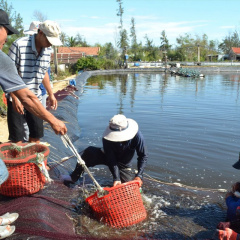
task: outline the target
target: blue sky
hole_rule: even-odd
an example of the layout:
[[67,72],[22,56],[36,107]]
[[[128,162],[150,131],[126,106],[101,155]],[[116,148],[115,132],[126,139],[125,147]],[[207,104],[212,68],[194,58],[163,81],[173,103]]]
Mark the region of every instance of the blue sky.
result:
[[[147,34],[149,39],[153,40],[155,45],[160,45],[160,35],[164,29],[171,44],[175,44],[175,39],[181,35],[189,33],[193,36],[198,35],[207,34],[210,40],[216,40],[220,41],[231,32],[236,30],[240,31],[240,0],[144,0],[122,0],[124,9],[123,20],[124,27],[129,33],[131,17],[134,17],[136,26],[137,40],[145,44],[144,36]],[[103,44],[107,42],[112,42],[115,46],[117,38],[119,22],[119,18],[116,14],[118,7],[116,0],[8,0],[12,5],[15,11],[22,15],[25,29],[28,29],[30,24],[34,19],[33,14],[35,10],[47,15],[48,19],[56,21],[60,26],[62,31],[69,36],[74,36],[78,33],[84,37],[88,43],[93,44],[97,42]]]

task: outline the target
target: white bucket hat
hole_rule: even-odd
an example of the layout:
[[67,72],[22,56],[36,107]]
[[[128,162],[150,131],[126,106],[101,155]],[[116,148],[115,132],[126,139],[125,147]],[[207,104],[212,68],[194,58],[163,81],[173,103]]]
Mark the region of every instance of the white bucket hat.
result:
[[104,138],[107,140],[115,142],[119,142],[126,141],[131,139],[135,136],[138,131],[138,126],[137,122],[132,119],[127,118],[123,115],[119,114],[112,117],[109,122],[109,126],[106,129],[103,134],[103,138]]
[[22,33],[32,35],[38,32],[39,24],[42,22],[38,21],[33,21],[30,25],[29,30],[26,30]]
[[39,28],[46,36],[49,42],[54,46],[58,46],[63,45],[59,37],[61,32],[59,27],[57,23],[53,21],[49,20],[47,20],[42,23],[40,23]]

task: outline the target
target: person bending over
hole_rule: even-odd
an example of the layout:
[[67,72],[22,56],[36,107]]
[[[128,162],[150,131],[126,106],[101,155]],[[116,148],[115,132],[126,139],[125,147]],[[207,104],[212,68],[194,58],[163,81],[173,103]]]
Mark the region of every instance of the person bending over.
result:
[[[137,122],[133,119],[127,118],[123,115],[119,114],[114,116],[110,119],[109,124],[105,131],[104,130],[102,141],[103,145],[103,149],[91,146],[87,148],[82,152],[81,157],[85,162],[87,167],[93,167],[97,165],[104,165],[108,166],[112,174],[113,178],[113,186],[119,185],[119,184],[133,180],[138,180],[140,183],[140,187],[142,184],[143,172],[148,159],[148,155],[143,136],[139,129]],[[61,180],[69,182],[76,182],[82,174],[84,170],[80,164],[77,164],[75,169],[70,175],[61,175]],[[138,157],[137,160],[138,160],[137,165],[138,171],[134,177],[131,170],[133,158],[136,151]]]

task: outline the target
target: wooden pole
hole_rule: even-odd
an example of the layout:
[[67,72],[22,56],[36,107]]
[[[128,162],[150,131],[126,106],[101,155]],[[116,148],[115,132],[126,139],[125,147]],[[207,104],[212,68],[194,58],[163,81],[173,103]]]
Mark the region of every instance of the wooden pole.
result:
[[57,51],[56,46],[53,46],[54,54],[54,60],[55,70],[55,74],[58,74],[58,64],[57,55]]
[[200,63],[200,46],[198,44],[198,63]]

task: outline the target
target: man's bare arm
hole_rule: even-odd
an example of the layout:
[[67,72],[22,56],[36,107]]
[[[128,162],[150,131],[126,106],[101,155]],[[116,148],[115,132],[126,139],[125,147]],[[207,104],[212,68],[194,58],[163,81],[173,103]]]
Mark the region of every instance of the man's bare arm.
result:
[[67,129],[64,123],[53,116],[50,112],[46,110],[38,99],[28,88],[23,88],[25,89],[18,90],[14,92],[14,93],[22,103],[25,108],[30,112],[36,116],[46,121],[50,124],[52,128],[55,132],[57,134],[65,134],[67,131]]

